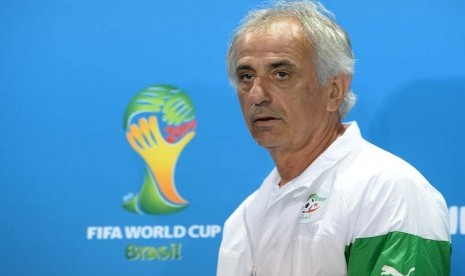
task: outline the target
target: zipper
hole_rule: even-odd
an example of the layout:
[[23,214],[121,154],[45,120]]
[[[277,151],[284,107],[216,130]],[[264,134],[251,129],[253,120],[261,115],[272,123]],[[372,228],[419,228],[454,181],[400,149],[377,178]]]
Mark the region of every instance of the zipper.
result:
[[243,219],[247,237],[248,239],[249,247],[252,261],[251,270],[250,268],[251,274],[249,275],[254,276],[258,275],[257,274],[256,271],[256,267],[255,262],[256,264],[256,258],[254,252],[254,245],[251,236],[249,227],[247,223],[246,208],[244,208],[243,211]]
[[256,276],[257,275],[256,272],[255,268],[255,264],[253,261],[251,271],[251,276]]

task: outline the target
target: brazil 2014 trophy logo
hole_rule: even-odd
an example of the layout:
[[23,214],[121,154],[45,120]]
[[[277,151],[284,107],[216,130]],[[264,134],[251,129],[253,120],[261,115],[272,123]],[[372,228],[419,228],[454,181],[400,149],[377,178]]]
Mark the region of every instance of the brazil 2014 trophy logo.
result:
[[124,125],[127,139],[133,150],[141,156],[145,163],[145,178],[139,194],[128,194],[123,199],[123,207],[128,211],[139,214],[167,214],[181,211],[188,206],[188,202],[180,196],[176,188],[174,176],[177,161],[184,148],[194,138],[196,125],[194,108],[191,100],[186,93],[171,85],[154,85],[146,88],[135,95],[127,107],[124,117]]

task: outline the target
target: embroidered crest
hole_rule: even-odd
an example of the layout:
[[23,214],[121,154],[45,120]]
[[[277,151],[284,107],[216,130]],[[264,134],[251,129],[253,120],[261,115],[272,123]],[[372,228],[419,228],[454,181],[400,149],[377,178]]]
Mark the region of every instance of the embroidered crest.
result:
[[316,193],[314,193],[310,195],[308,199],[304,204],[299,215],[299,223],[306,223],[312,220],[316,219],[315,214],[320,213],[316,211],[320,208],[322,204],[327,198],[322,197]]

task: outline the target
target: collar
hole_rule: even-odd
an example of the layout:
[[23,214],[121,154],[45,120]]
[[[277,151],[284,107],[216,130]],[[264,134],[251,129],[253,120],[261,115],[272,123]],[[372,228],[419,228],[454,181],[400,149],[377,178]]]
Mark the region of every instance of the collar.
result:
[[[330,194],[333,185],[326,185],[322,187],[317,186],[323,184],[319,181],[315,181],[326,172],[333,167],[353,150],[358,143],[356,142],[362,140],[356,121],[348,123],[348,127],[343,134],[336,139],[322,154],[299,175],[288,183],[282,188],[277,187],[280,179],[276,166],[266,178],[258,190],[254,195],[253,200],[249,201],[243,210],[243,217],[248,238],[251,245],[252,255],[254,255],[254,251],[260,238],[262,232],[262,228],[267,210],[282,198],[291,193],[293,197],[299,197],[303,193],[307,193],[311,190],[319,190],[323,188],[325,194]],[[281,194],[270,198],[271,194],[276,192]]]
[[263,182],[259,190],[265,190],[268,195],[274,190],[279,189],[281,195],[275,198],[274,202],[268,202],[271,206],[273,203],[289,193],[294,191],[297,189],[301,189],[308,190],[322,174],[332,168],[353,150],[358,143],[356,142],[363,140],[358,124],[354,121],[343,124],[347,127],[344,133],[340,136],[313,162],[299,175],[284,186],[280,188],[278,186],[280,179],[279,173],[275,167]]

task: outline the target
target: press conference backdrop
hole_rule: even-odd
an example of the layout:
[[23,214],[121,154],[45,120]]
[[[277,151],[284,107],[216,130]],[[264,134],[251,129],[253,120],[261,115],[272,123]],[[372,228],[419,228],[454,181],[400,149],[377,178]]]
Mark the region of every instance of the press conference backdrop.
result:
[[[0,275],[214,275],[224,221],[245,197],[257,188],[273,166],[268,154],[254,143],[244,126],[235,93],[226,80],[225,55],[230,34],[247,10],[257,5],[259,1],[111,1],[107,0],[85,1],[1,0],[0,5],[0,220]],[[452,275],[465,275],[465,142],[464,104],[465,100],[465,4],[462,0],[426,1],[332,1],[324,2],[351,36],[356,58],[356,68],[352,86],[360,99],[346,121],[356,120],[368,140],[400,156],[416,166],[445,197],[449,207],[453,247]]]

